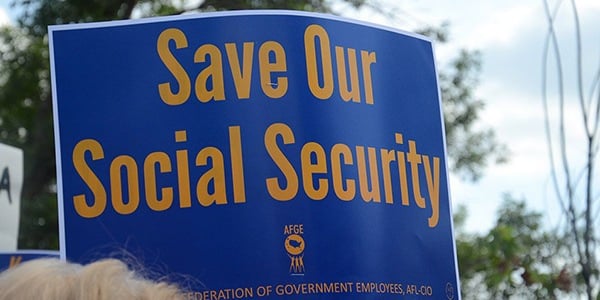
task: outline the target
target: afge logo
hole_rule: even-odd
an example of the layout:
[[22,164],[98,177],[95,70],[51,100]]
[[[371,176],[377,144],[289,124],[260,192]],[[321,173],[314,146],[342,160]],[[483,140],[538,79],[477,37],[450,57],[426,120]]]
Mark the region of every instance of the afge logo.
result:
[[303,224],[297,224],[293,225],[286,225],[284,229],[284,235],[286,236],[284,244],[285,249],[290,260],[290,264],[289,271],[291,275],[304,275],[305,270],[304,263],[304,257],[305,241],[303,237]]

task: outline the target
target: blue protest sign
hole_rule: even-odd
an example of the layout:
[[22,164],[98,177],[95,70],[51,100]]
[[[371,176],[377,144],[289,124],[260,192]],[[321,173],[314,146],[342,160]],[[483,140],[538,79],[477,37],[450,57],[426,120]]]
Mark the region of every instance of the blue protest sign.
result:
[[107,255],[120,248],[161,266],[170,273],[189,275],[202,284],[189,295],[196,299],[220,299],[308,297],[312,299],[364,299],[415,296],[442,299],[458,298],[458,281],[449,201],[443,128],[432,43],[423,37],[326,15],[280,11],[252,11],[50,27],[50,39],[61,209],[61,251],[67,259],[83,263]]
[[59,258],[59,251],[51,250],[18,250],[16,251],[0,251],[0,272],[12,267],[14,267],[24,262],[35,259],[44,258]]

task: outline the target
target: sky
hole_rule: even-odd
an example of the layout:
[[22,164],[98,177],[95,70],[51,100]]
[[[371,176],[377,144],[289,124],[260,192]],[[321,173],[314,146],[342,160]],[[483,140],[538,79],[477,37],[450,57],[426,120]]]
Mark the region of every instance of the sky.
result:
[[[428,1],[412,0],[371,0],[374,4],[393,17],[386,16],[376,9],[365,7],[358,11],[338,3],[334,5],[335,10],[344,16],[385,25],[406,31],[412,31],[427,25],[449,24],[450,41],[446,44],[436,46],[436,56],[440,70],[456,55],[459,49],[479,50],[482,54],[482,71],[480,75],[480,84],[476,89],[476,96],[484,100],[486,105],[481,114],[478,126],[494,129],[500,142],[509,148],[508,162],[500,165],[491,165],[485,171],[483,178],[477,182],[467,182],[451,174],[450,188],[453,205],[465,205],[470,213],[465,229],[475,232],[484,232],[494,225],[496,211],[506,192],[519,199],[525,199],[530,208],[545,213],[545,223],[551,226],[560,224],[560,208],[551,185],[548,150],[545,136],[541,86],[542,82],[543,48],[548,26],[544,12],[543,1],[499,0],[490,1],[470,0],[432,0]],[[597,28],[600,28],[600,0],[579,0],[578,5],[583,32],[583,45],[586,94],[589,89],[593,70],[598,70],[600,47]],[[569,126],[569,153],[576,164],[581,163],[582,130],[580,118],[575,103],[570,98],[566,116]],[[573,61],[573,32],[572,19],[567,1],[564,0],[556,21],[558,38],[564,45],[563,52],[565,61]],[[0,0],[0,24],[7,24],[14,13],[9,10],[8,0]],[[566,78],[575,78],[573,68],[565,68]],[[567,81],[567,95],[573,95],[573,81]],[[549,1],[552,8],[556,1]],[[556,120],[556,113],[550,118]],[[573,171],[581,170],[579,165]],[[549,93],[557,92],[550,88]]]
[[0,0],[0,26],[1,26],[9,24],[10,20],[10,18],[8,12],[9,8],[9,4],[8,1],[4,0]]

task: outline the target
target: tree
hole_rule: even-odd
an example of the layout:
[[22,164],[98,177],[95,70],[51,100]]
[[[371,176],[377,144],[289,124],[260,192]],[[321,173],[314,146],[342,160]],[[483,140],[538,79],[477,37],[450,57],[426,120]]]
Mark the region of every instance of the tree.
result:
[[[47,43],[47,25],[110,20],[131,18],[135,12],[139,17],[178,14],[188,11],[208,11],[232,9],[279,8],[327,12],[331,11],[327,1],[319,0],[294,1],[276,0],[230,0],[226,1],[206,0],[194,8],[173,4],[179,1],[165,0],[93,0],[89,1],[73,0],[17,0],[12,4],[25,9],[16,28],[4,28],[0,34],[0,44],[4,48],[0,57],[0,125],[0,141],[25,149],[25,178],[19,248],[58,248],[57,240],[54,145]],[[474,98],[472,91],[477,82],[480,56],[473,52],[462,52],[441,76],[440,82],[446,117],[447,142],[453,170],[472,180],[479,178],[490,158],[501,157],[503,150],[496,141],[492,131],[475,131],[474,127],[483,104],[481,100]],[[422,32],[428,34],[442,42],[446,39],[445,29],[428,28]],[[356,8],[366,4],[365,0],[345,0]]]
[[[599,297],[597,255],[596,241],[597,237],[594,227],[598,208],[597,188],[593,179],[596,171],[600,135],[598,131],[600,122],[600,65],[584,63],[582,33],[577,5],[574,0],[568,1],[574,27],[575,45],[575,57],[572,63],[575,67],[575,96],[569,96],[565,69],[570,65],[565,62],[555,23],[564,1],[558,1],[553,7],[545,0],[543,0],[548,26],[548,31],[544,47],[544,54],[542,98],[544,107],[546,134],[550,158],[551,176],[555,194],[562,208],[562,213],[566,220],[566,230],[572,240],[574,257],[580,268],[579,275],[585,286],[585,293],[588,299],[595,299]],[[574,100],[582,121],[579,126],[565,121],[566,107]],[[556,70],[556,102],[551,104],[550,87],[547,79],[551,74],[549,64],[553,57]],[[585,142],[582,149],[575,149],[571,142],[573,137],[567,133],[577,131],[581,127]],[[585,67],[591,67],[594,75],[590,82],[588,95],[584,90],[585,80]],[[553,129],[551,109],[557,112],[558,120]],[[583,153],[583,162],[579,162],[571,153]]]
[[496,163],[503,163],[507,158],[507,150],[505,146],[497,143],[494,131],[490,129],[474,129],[475,125],[478,120],[479,113],[484,107],[483,101],[474,97],[474,89],[478,83],[478,76],[480,68],[480,52],[463,50],[459,54],[451,63],[448,71],[440,73],[440,87],[444,103],[444,120],[445,124],[448,154],[451,158],[451,169],[463,177],[473,181],[480,178],[484,169],[490,159],[494,158]]
[[572,291],[575,283],[570,275],[573,271],[572,267],[564,262],[569,253],[565,251],[564,238],[542,228],[542,214],[528,210],[524,200],[517,200],[509,195],[505,195],[504,200],[498,211],[495,226],[487,233],[479,235],[465,232],[463,227],[466,216],[466,211],[464,207],[460,208],[455,216],[455,222],[458,258],[463,297],[465,299],[479,299],[483,297],[489,299],[557,299]]

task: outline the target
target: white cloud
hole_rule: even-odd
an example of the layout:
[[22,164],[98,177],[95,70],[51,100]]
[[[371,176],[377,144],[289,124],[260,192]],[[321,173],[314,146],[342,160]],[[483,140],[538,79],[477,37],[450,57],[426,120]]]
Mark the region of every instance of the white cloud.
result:
[[4,7],[0,7],[0,26],[3,26],[11,24],[11,21],[9,17],[7,12]]
[[582,0],[577,2],[578,8],[580,10],[584,12],[590,13],[592,9],[593,10],[596,10],[596,12],[600,11],[600,2],[596,0]]
[[472,29],[466,39],[465,45],[470,48],[481,49],[496,47],[508,47],[512,45],[524,31],[530,31],[533,27],[537,27],[544,21],[540,6],[527,1],[505,8],[499,9],[490,15],[479,17],[480,24],[474,24]]

